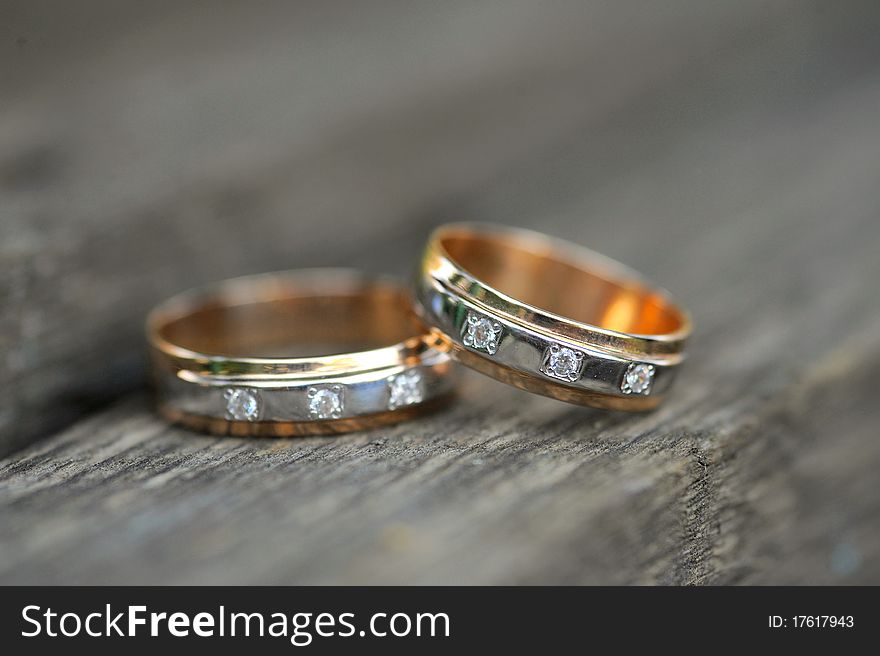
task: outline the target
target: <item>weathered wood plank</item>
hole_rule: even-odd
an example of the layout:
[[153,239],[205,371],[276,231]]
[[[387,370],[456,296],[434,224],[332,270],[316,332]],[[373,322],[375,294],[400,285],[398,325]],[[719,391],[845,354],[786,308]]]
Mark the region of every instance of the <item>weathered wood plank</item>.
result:
[[586,113],[558,138],[505,166],[497,162],[471,183],[448,184],[391,246],[347,253],[355,263],[373,267],[416,249],[430,223],[462,215],[537,227],[589,244],[661,279],[693,309],[697,326],[689,363],[669,404],[655,413],[634,417],[568,406],[512,390],[474,374],[465,376],[461,399],[448,411],[406,425],[342,437],[271,441],[210,438],[167,427],[155,418],[145,395],[137,393],[0,462],[0,578],[1,582],[145,583],[880,583],[880,496],[877,491],[879,409],[872,381],[880,364],[880,308],[876,301],[880,152],[875,109],[880,101],[880,43],[869,37],[878,13],[847,7],[817,15],[809,11],[690,68],[610,112]]
[[589,124],[604,117],[752,32],[772,31],[798,15],[790,5],[683,1],[625,8],[618,3],[560,3],[551,10],[535,2],[470,2],[151,3],[77,3],[76,8],[41,2],[4,2],[0,37],[0,203],[0,386],[6,400],[0,409],[0,453],[5,453],[143,384],[141,321],[149,306],[180,288],[241,273],[311,265],[357,264],[403,272],[412,265],[403,258],[375,258],[377,247],[389,253],[400,233],[419,234],[455,201],[575,133],[602,134]]

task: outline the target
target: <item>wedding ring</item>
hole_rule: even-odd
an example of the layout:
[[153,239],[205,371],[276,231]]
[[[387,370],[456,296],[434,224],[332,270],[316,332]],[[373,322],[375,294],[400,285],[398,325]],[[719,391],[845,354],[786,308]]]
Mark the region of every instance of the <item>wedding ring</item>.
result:
[[437,229],[428,240],[416,285],[417,305],[422,318],[438,332],[454,359],[489,376],[522,389],[572,403],[612,409],[639,411],[656,407],[668,392],[684,355],[684,344],[691,331],[691,317],[663,290],[653,286],[631,269],[589,250],[527,230],[476,224],[452,224]]
[[408,293],[394,282],[342,269],[318,269],[238,278],[176,296],[154,309],[146,320],[160,413],[170,420],[190,428],[217,434],[286,436],[346,432],[401,421],[442,404],[453,393],[452,364],[442,346],[413,313]]

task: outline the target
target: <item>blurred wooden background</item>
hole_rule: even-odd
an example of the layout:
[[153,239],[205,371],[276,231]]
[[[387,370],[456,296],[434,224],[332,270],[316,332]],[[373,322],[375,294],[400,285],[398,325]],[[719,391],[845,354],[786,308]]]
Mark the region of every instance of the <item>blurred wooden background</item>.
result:
[[[0,583],[880,583],[880,410],[876,384],[880,363],[880,6],[873,2],[671,0],[667,2],[177,2],[0,0],[0,450]],[[153,415],[147,387],[141,320],[152,304],[182,288],[232,275],[313,265],[348,265],[409,275],[426,233],[439,222],[462,219],[505,222],[572,239],[635,266],[673,291],[695,314],[690,361],[669,404],[651,415],[625,416],[538,399],[475,375],[464,376],[464,396],[447,412],[397,427],[343,437],[288,440],[214,439],[167,427]]]

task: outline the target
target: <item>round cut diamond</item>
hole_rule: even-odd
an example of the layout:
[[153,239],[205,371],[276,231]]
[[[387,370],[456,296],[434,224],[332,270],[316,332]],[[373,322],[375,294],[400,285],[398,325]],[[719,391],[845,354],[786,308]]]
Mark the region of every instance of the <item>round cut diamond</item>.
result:
[[473,312],[469,312],[467,319],[462,331],[462,340],[465,346],[475,349],[484,351],[493,356],[498,348],[502,328],[498,322]]
[[491,322],[485,318],[479,318],[473,325],[471,329],[471,334],[473,338],[474,346],[478,348],[486,348],[494,337],[494,331]]
[[309,409],[311,417],[317,419],[323,419],[340,418],[342,411],[342,406],[341,389],[338,385],[331,388],[309,388]]
[[226,401],[226,409],[228,418],[240,421],[255,421],[259,415],[260,405],[258,394],[255,390],[241,389],[229,389],[224,394]]
[[621,388],[624,393],[643,394],[648,394],[651,386],[655,371],[652,365],[640,363],[631,363],[628,367],[625,373]]
[[551,372],[555,375],[562,378],[568,378],[577,375],[581,360],[576,352],[566,347],[562,347],[553,351],[550,356],[548,366]]
[[424,392],[421,375],[415,370],[411,370],[393,377],[389,380],[389,401],[388,405],[389,409],[393,410],[399,407],[419,403],[423,400]]

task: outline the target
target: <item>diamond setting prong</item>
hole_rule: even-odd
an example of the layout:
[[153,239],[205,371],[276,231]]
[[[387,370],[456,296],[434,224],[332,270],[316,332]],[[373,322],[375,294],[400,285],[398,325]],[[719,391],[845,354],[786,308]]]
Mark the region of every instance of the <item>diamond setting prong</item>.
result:
[[656,368],[651,364],[633,362],[629,364],[624,374],[620,387],[621,391],[625,394],[632,394],[647,395],[650,393]]
[[307,393],[309,400],[309,413],[311,418],[319,420],[338,419],[342,416],[344,403],[343,398],[343,387],[337,384],[326,386],[312,386],[308,388]]
[[462,342],[465,346],[474,350],[485,352],[493,356],[497,351],[501,337],[502,327],[500,323],[473,311],[468,311],[468,315],[462,330]]
[[225,404],[225,415],[228,420],[253,422],[259,418],[262,404],[258,390],[245,388],[228,388],[223,391],[223,396]]
[[585,356],[583,352],[558,344],[552,344],[545,351],[540,371],[550,377],[569,382],[575,382],[581,378]]

